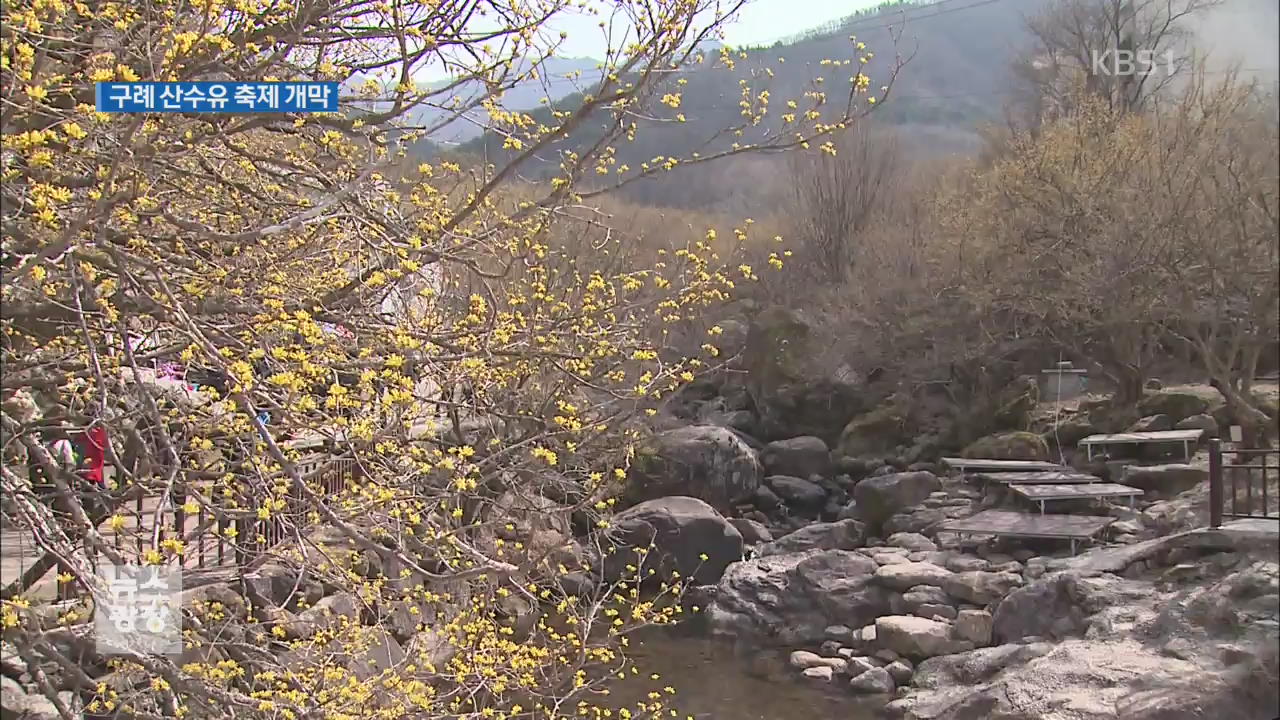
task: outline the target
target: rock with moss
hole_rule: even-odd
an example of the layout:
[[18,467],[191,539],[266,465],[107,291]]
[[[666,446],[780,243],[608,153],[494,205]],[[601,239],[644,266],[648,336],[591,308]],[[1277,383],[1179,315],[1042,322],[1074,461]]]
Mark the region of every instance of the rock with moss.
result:
[[812,320],[796,310],[774,306],[757,313],[751,324],[741,362],[749,377],[748,387],[759,415],[758,431],[767,441],[811,434],[829,442],[834,441],[850,418],[866,408],[863,399],[862,378],[833,353],[831,338],[817,330]]
[[733,637],[737,642],[797,645],[822,642],[829,626],[844,623],[855,628],[870,624],[888,610],[890,591],[872,582],[878,564],[853,550],[815,550],[754,558],[730,565],[716,588],[714,601],[707,607],[706,618],[712,634]]
[[604,540],[611,549],[604,557],[604,575],[610,582],[644,576],[651,569],[664,580],[678,572],[680,577],[692,578],[697,585],[717,583],[728,565],[743,559],[743,537],[734,526],[705,502],[691,497],[676,496],[650,500],[617,514]]
[[1085,416],[1081,416],[1064,419],[1049,427],[1042,436],[1048,445],[1066,448],[1075,447],[1078,442],[1086,437],[1100,432]]
[[626,490],[626,499],[632,503],[676,495],[695,497],[704,501],[722,512],[728,512],[736,503],[751,499],[761,483],[762,467],[754,451],[732,431],[722,427],[694,425],[674,429],[657,435],[637,452]]
[[1016,431],[996,434],[979,439],[964,449],[962,453],[963,457],[968,458],[1011,460],[1047,460],[1049,456],[1049,447],[1040,435],[1029,432]]
[[1191,416],[1205,413],[1209,408],[1209,403],[1204,397],[1192,393],[1172,391],[1161,391],[1146,394],[1138,403],[1138,411],[1142,417],[1161,415],[1167,415],[1173,424]]
[[853,458],[881,455],[891,451],[906,440],[908,428],[907,416],[896,402],[888,402],[873,410],[855,417],[846,425],[840,436],[839,450],[842,455]]
[[935,474],[925,471],[893,473],[864,479],[856,485],[853,492],[854,498],[852,514],[869,525],[871,530],[879,531],[884,522],[899,512],[922,502],[932,493],[941,489],[941,483]]
[[1028,428],[1034,411],[1040,400],[1039,384],[1035,376],[1020,376],[1001,393],[1000,401],[993,418],[996,427],[1023,430]]

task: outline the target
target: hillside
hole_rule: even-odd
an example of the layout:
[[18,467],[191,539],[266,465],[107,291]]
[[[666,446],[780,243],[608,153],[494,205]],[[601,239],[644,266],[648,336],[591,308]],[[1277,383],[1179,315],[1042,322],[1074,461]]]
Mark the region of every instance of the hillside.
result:
[[[504,105],[514,108],[528,108],[537,107],[542,97],[560,97],[571,94],[585,81],[573,79],[577,72],[588,78],[600,63],[597,59],[585,57],[564,58],[552,57],[543,64],[540,79],[518,83],[508,91],[504,99]],[[432,142],[448,148],[479,137],[486,119],[483,111],[477,110],[444,126],[432,136]],[[448,111],[425,107],[407,115],[408,124],[430,126],[448,116]],[[484,96],[486,89],[483,84],[476,80],[459,86],[454,94],[464,101]],[[427,84],[430,89],[434,90],[448,86],[448,81],[442,80]]]
[[[977,145],[980,126],[1000,119],[1004,92],[1009,87],[1008,68],[1016,52],[1027,43],[1022,17],[1044,2],[978,1],[961,5],[896,3],[763,47],[745,48],[747,60],[738,59],[732,72],[720,66],[713,54],[682,73],[685,123],[643,123],[635,141],[618,148],[618,162],[635,166],[655,156],[706,152],[727,146],[734,138],[713,138],[719,130],[738,122],[739,81],[768,69],[774,73],[767,85],[752,84],[777,99],[800,98],[820,76],[830,88],[841,88],[852,68],[821,64],[825,58],[837,61],[853,57],[849,35],[855,35],[877,54],[867,67],[874,86],[886,83],[898,58],[904,62],[888,101],[873,114],[877,122],[896,128],[904,135],[910,149],[926,153],[971,151]],[[627,189],[628,198],[648,204],[676,207],[718,207],[732,211],[746,208],[768,196],[768,186],[780,169],[777,158],[756,158],[683,171],[686,183],[638,183]],[[489,134],[462,144],[459,150],[501,164],[505,155],[500,140]],[[556,145],[557,149],[581,147],[600,132],[605,116],[590,120],[576,135]],[[523,172],[535,179],[554,171],[558,163],[557,153],[549,152]],[[436,138],[418,148],[426,156],[451,143],[449,138]],[[507,107],[530,107],[538,121],[545,121],[551,111],[534,103],[524,106],[508,100]],[[574,108],[582,97],[576,93],[553,102],[558,109]]]

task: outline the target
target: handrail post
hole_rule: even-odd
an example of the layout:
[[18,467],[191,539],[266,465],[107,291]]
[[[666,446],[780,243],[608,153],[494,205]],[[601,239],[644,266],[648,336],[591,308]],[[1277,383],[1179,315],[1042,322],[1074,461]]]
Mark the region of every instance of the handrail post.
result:
[[1209,444],[1209,485],[1210,527],[1217,528],[1221,526],[1223,513],[1223,477],[1221,439],[1213,438]]

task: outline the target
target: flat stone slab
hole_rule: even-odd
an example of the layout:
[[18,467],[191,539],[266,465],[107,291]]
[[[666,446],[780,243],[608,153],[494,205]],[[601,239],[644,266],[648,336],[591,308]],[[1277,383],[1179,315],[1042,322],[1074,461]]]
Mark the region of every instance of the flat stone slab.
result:
[[936,527],[937,531],[1019,537],[1074,539],[1090,539],[1118,519],[1113,517],[1056,514],[1046,515],[996,510],[988,510],[964,519],[951,521]]

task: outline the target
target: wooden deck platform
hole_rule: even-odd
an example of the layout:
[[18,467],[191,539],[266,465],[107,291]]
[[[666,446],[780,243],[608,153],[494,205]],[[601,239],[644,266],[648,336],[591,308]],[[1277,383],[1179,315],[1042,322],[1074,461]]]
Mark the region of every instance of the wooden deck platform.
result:
[[1096,476],[1076,471],[1044,471],[1040,472],[1012,472],[990,473],[975,473],[974,476],[985,482],[1012,485],[1041,485],[1050,484],[1059,485],[1068,484],[1072,485],[1098,483],[1102,480]]
[[1011,472],[1024,471],[1070,471],[1070,469],[1058,464],[1042,461],[1015,460],[975,459],[944,457],[941,462],[954,469],[961,471]]
[[1011,486],[1011,490],[1018,495],[1039,504],[1041,514],[1045,514],[1045,502],[1059,500],[1098,499],[1117,497],[1128,497],[1131,508],[1135,498],[1144,494],[1142,489],[1115,483],[1106,483],[1099,482],[1087,484],[1049,484],[1037,485],[1021,484]]
[[1092,539],[1117,519],[1113,517],[1054,514],[1043,515],[997,510],[988,510],[967,518],[951,521],[937,527],[937,531],[955,533],[961,535],[992,535],[1000,537],[1014,537],[1060,539],[1070,540],[1073,555],[1078,541]]
[[1107,434],[1091,435],[1079,441],[1078,446],[1086,448],[1088,458],[1092,460],[1094,447],[1101,446],[1124,444],[1140,444],[1179,443],[1183,444],[1185,457],[1190,460],[1192,444],[1199,441],[1204,432],[1203,429]]

